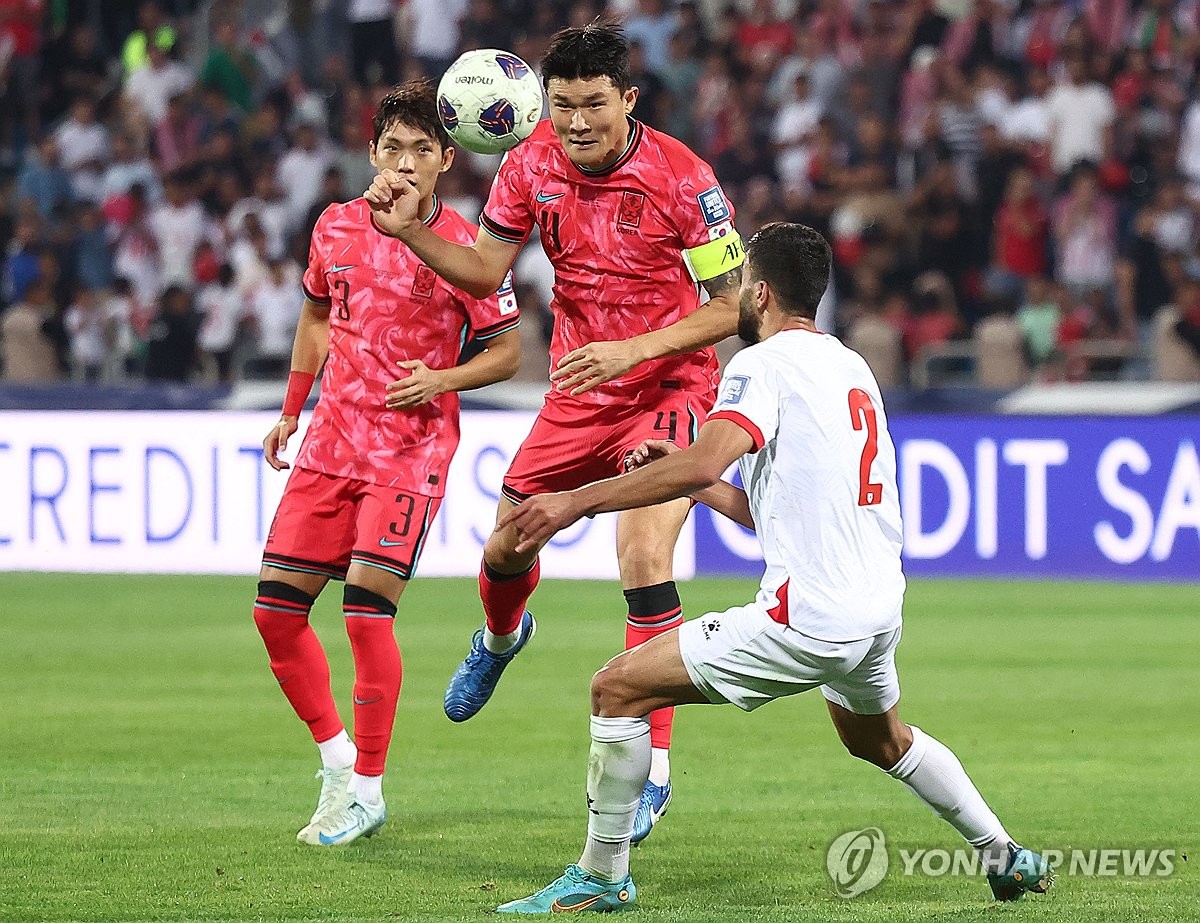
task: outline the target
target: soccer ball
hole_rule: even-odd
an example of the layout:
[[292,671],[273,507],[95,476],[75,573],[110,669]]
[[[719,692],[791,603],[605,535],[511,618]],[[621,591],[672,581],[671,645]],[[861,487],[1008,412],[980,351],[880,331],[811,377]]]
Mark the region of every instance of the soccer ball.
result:
[[532,133],[542,114],[543,94],[539,79],[530,66],[511,52],[493,49],[483,49],[464,53],[453,63],[440,80],[438,88],[438,111],[442,124],[455,143],[477,153],[494,154],[509,150]]

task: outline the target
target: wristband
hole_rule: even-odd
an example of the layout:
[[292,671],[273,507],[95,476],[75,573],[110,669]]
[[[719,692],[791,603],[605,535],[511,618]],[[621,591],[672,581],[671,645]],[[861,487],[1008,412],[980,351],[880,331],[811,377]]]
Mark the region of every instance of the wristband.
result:
[[315,375],[307,372],[292,370],[289,375],[287,390],[282,409],[282,416],[298,417],[306,402],[315,379]]

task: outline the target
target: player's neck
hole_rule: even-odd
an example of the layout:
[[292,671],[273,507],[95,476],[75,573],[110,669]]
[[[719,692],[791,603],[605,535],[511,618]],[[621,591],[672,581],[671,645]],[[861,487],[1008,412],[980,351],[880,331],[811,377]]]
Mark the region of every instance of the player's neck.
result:
[[768,336],[781,332],[800,330],[815,333],[819,332],[814,319],[792,315],[782,315],[777,325],[773,325],[774,329],[769,332],[764,330],[764,339]]

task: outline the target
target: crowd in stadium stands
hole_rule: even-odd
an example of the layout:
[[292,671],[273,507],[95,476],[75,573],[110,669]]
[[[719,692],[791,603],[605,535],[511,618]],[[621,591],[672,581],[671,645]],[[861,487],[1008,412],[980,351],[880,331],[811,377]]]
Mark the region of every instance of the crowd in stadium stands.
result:
[[[113,0],[0,0],[0,235],[4,248],[0,310],[0,362],[4,381],[220,380],[282,376],[287,367],[310,231],[325,205],[360,195],[374,174],[365,154],[373,108],[391,84],[422,73],[436,79],[461,49],[504,46],[535,63],[552,31],[605,14],[621,17],[632,41],[638,118],[685,141],[713,165],[735,207],[742,234],[776,218],[810,223],[828,236],[835,250],[835,330],[869,359],[884,387],[968,383],[1003,389],[1028,381],[1100,378],[1200,380],[1200,4],[1192,0],[759,0],[727,5],[689,0],[287,0],[136,3]],[[439,190],[468,217],[479,213],[496,160],[461,156]],[[536,246],[517,263],[519,294],[529,319],[544,317],[551,275]],[[524,373],[545,372],[537,323]]]

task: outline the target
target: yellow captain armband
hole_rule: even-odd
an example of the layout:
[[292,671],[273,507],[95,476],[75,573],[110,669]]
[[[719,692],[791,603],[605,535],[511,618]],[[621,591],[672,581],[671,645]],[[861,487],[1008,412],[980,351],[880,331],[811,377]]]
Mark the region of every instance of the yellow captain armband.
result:
[[745,259],[745,253],[741,237],[735,229],[728,234],[696,247],[683,251],[683,257],[693,281],[703,282],[714,278],[741,266]]

